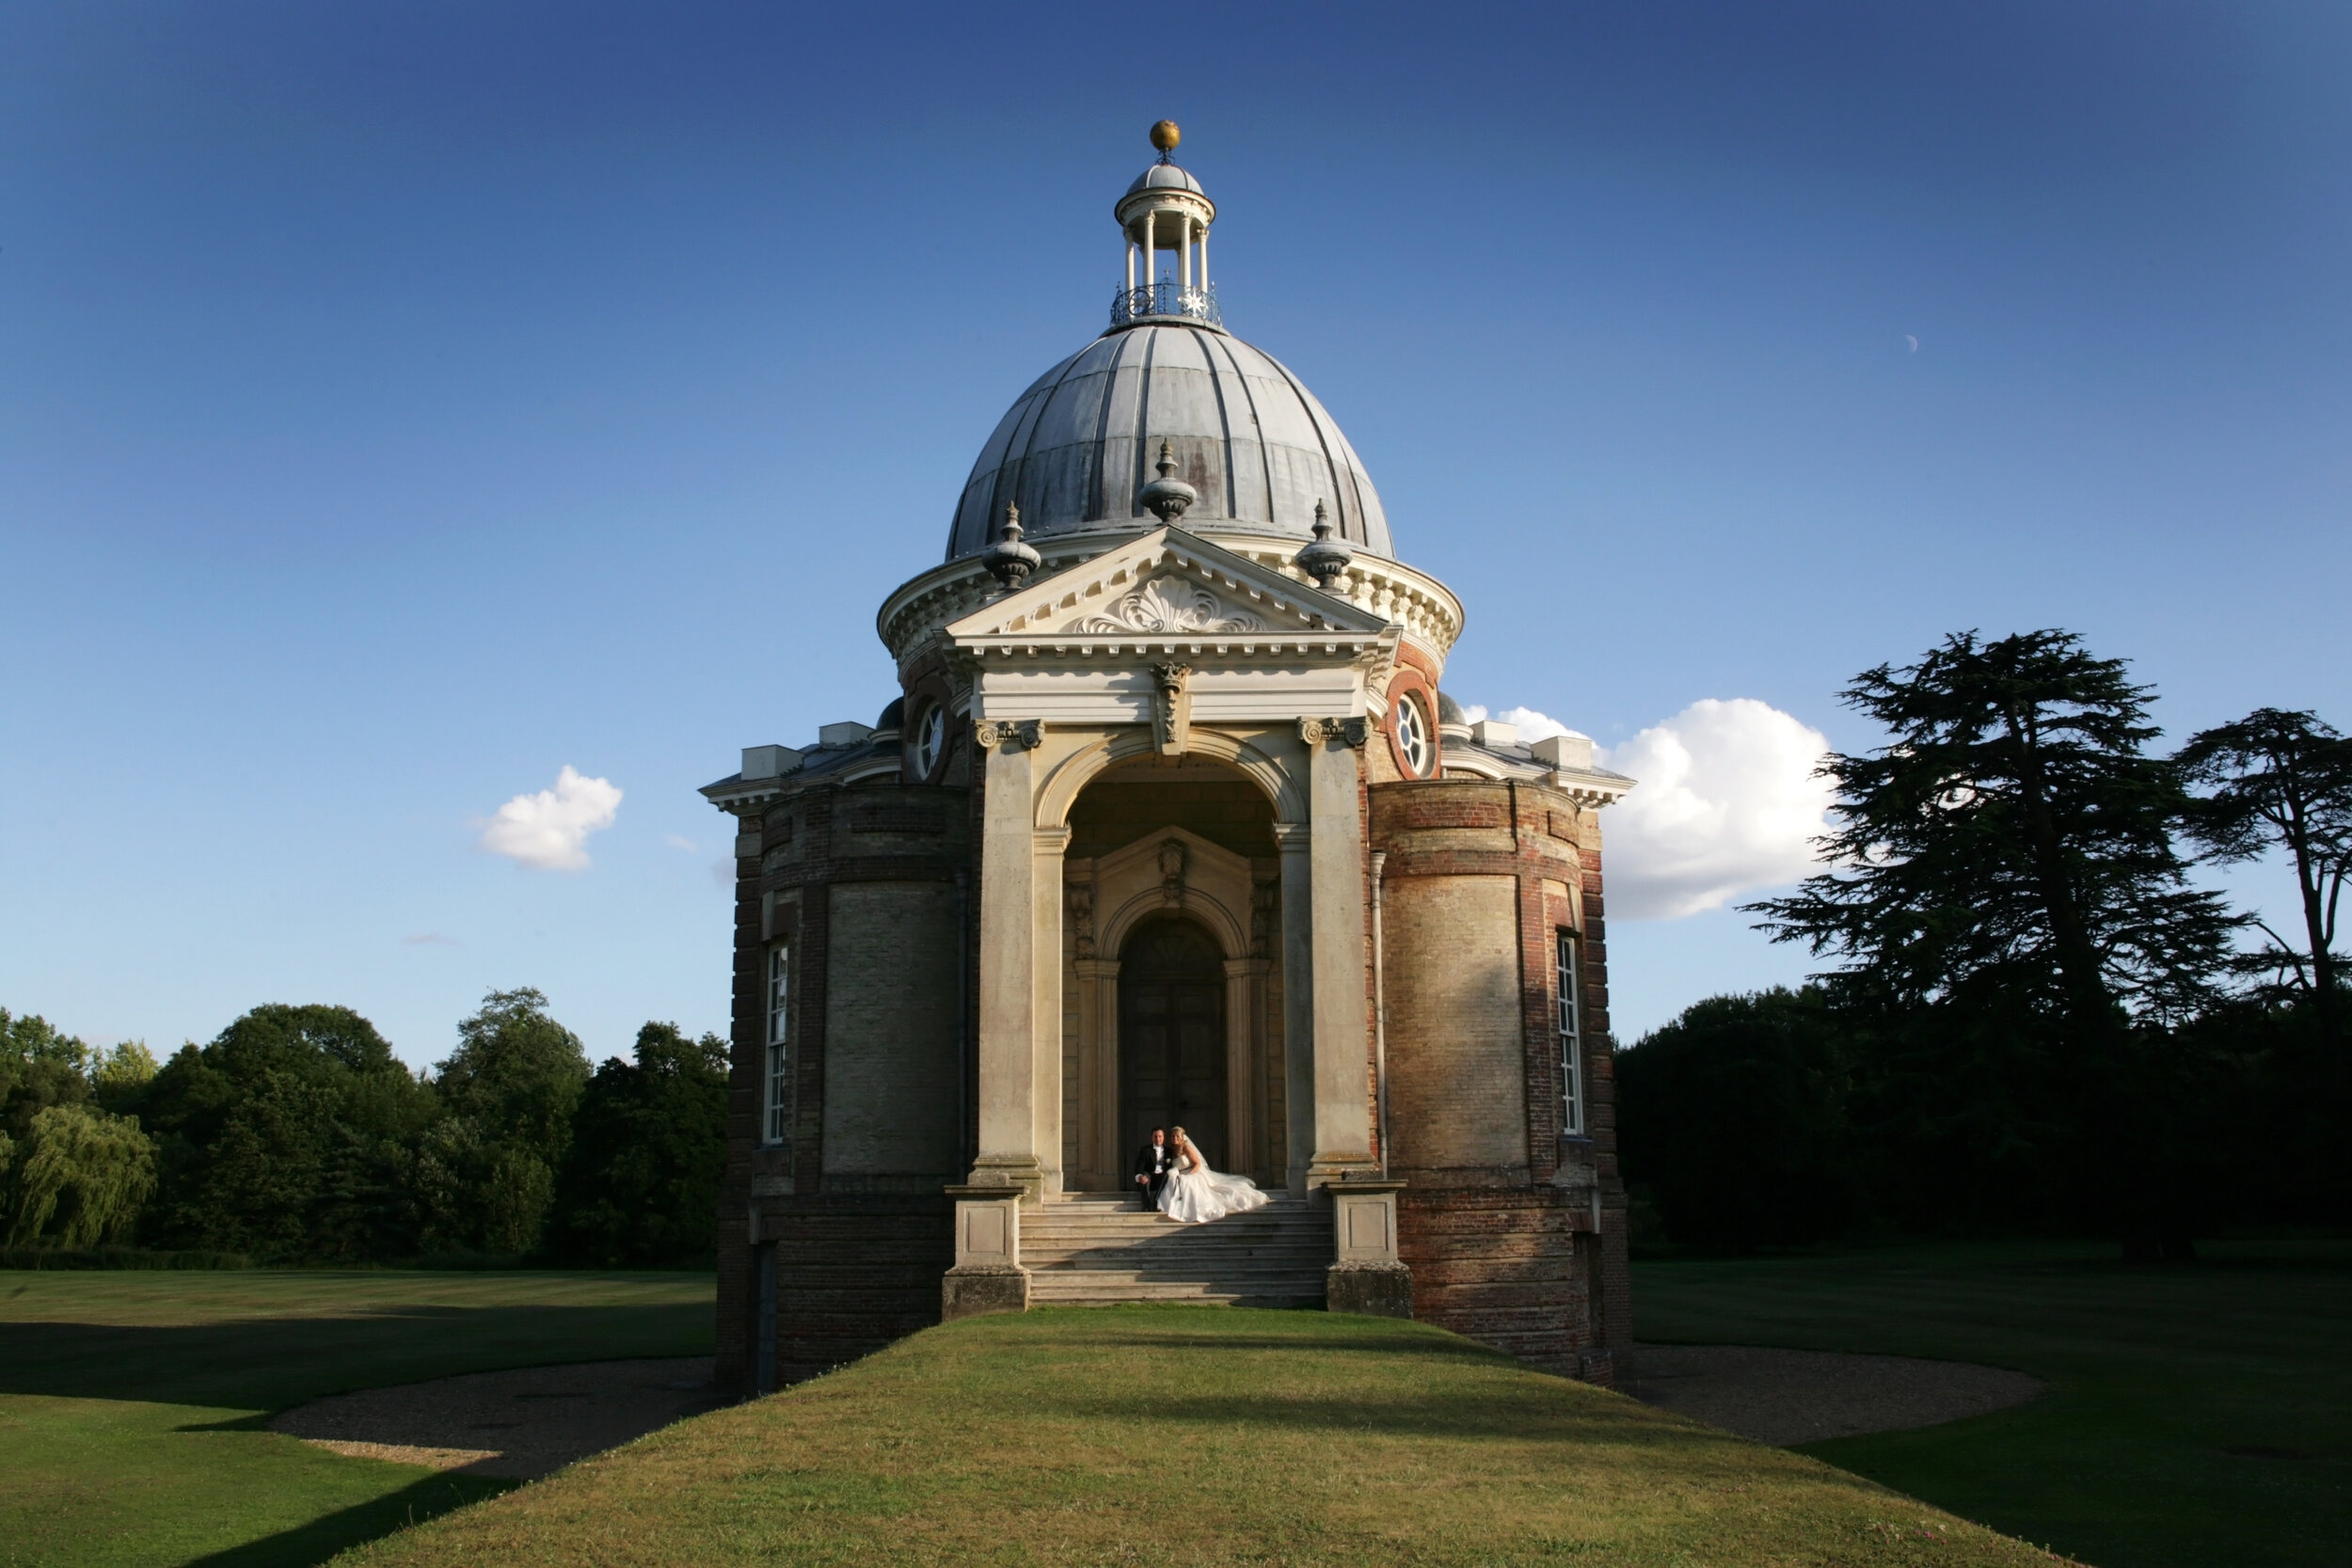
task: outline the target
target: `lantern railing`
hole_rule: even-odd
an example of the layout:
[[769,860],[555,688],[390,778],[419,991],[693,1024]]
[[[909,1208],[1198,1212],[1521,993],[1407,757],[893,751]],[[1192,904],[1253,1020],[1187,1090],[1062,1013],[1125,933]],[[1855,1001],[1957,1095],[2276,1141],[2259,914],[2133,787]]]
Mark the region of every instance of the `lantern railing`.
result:
[[1214,283],[1192,288],[1168,280],[1130,289],[1116,290],[1109,319],[1114,327],[1151,318],[1186,318],[1220,327],[1222,324]]

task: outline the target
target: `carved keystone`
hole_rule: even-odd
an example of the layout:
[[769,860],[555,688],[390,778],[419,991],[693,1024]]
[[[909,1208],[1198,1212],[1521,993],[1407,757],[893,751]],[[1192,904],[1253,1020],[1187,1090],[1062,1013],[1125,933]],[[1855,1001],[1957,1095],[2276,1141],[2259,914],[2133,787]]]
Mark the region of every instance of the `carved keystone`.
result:
[[1157,751],[1164,755],[1181,755],[1188,749],[1191,705],[1189,689],[1190,668],[1178,663],[1164,663],[1151,667],[1154,685],[1154,738]]

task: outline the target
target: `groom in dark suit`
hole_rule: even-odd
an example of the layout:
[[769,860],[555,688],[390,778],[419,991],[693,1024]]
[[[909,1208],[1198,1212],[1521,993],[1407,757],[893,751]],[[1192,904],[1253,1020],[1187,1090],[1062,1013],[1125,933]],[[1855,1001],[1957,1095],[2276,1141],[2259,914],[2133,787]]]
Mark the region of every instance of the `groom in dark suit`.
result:
[[1168,1144],[1164,1129],[1154,1128],[1150,1140],[1139,1151],[1134,1164],[1134,1180],[1141,1190],[1142,1207],[1148,1211],[1156,1210],[1158,1198],[1173,1166],[1175,1152]]

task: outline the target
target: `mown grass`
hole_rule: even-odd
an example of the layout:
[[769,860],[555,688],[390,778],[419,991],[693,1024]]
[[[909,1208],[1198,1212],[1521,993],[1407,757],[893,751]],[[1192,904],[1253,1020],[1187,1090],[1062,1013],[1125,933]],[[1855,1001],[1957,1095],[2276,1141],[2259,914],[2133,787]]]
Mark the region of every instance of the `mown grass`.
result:
[[2159,1270],[2126,1267],[2102,1243],[2010,1243],[1922,1247],[1735,1260],[1643,1260],[1634,1269],[1637,1332],[1644,1339],[1904,1354],[2011,1366],[2050,1381],[2053,1391],[2026,1406],[1947,1426],[1814,1444],[1804,1451],[2102,1568],[2339,1568],[2352,1560],[2352,1243],[2207,1243],[2198,1266]]
[[266,1415],[322,1395],[476,1370],[594,1359],[709,1353],[711,1278],[708,1275],[253,1272],[0,1272],[0,1564],[109,1568],[199,1562],[228,1568],[290,1568],[505,1489],[509,1483],[338,1456],[265,1431]]
[[373,1568],[786,1564],[1315,1564],[1948,1565],[2046,1563],[2045,1555],[1806,1458],[1752,1445],[1604,1391],[1530,1371],[1500,1354],[1424,1325],[1336,1315],[1180,1307],[1040,1310],[947,1324],[781,1395],[684,1422],[496,1500],[358,1549],[344,1560]]

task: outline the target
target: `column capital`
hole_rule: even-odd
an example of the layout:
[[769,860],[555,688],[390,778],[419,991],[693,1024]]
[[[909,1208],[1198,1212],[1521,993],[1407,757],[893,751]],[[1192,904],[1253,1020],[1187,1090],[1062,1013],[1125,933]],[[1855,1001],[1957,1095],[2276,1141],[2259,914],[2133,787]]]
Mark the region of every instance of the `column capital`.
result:
[[1369,721],[1362,717],[1345,718],[1301,717],[1298,729],[1303,742],[1311,747],[1332,740],[1339,740],[1352,748],[1360,748],[1366,744],[1370,731]]
[[974,737],[976,745],[984,751],[1003,747],[1009,750],[1035,750],[1041,744],[1041,723],[1036,720],[1018,721],[978,720],[974,721]]
[[1272,832],[1279,853],[1286,855],[1306,853],[1311,841],[1311,826],[1307,823],[1286,823],[1279,822],[1272,825]]

